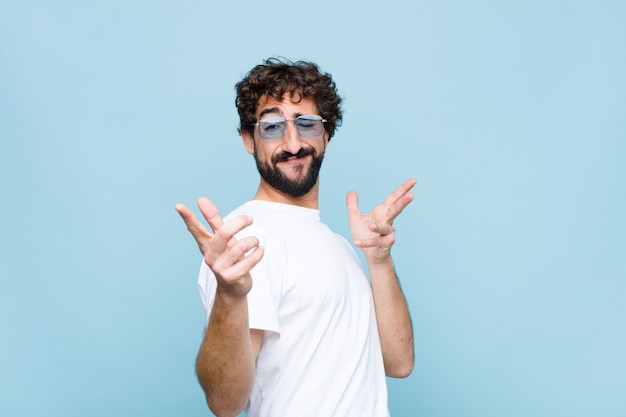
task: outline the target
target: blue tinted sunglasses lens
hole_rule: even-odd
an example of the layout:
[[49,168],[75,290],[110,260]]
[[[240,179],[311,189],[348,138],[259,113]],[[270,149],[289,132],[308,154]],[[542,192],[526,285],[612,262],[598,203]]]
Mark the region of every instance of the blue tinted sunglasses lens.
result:
[[260,120],[256,125],[258,125],[261,138],[265,140],[276,140],[282,138],[285,132],[287,120],[293,120],[296,128],[300,136],[304,138],[315,138],[321,136],[323,133],[325,120],[321,117],[316,115],[304,115],[294,119],[286,119],[279,117],[271,117]]
[[276,117],[269,118],[263,119],[258,123],[260,135],[262,139],[269,139],[269,140],[282,138],[285,131],[285,126],[286,122],[285,119]]
[[323,119],[318,116],[300,116],[295,120],[296,127],[301,137],[311,138],[321,136],[323,132]]

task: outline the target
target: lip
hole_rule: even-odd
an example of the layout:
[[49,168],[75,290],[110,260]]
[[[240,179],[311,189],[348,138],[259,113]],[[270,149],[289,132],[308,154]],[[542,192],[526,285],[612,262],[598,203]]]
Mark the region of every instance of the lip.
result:
[[292,156],[287,159],[282,161],[277,162],[279,163],[277,164],[293,165],[297,165],[302,163],[309,159],[311,155],[307,155],[303,157]]

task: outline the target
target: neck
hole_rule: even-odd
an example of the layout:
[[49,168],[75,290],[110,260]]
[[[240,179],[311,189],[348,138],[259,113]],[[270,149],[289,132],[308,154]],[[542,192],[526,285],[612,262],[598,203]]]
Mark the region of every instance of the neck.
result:
[[318,200],[319,178],[318,181],[309,192],[302,196],[296,197],[286,194],[272,187],[261,178],[261,182],[254,198],[254,200],[259,200],[293,205],[313,209],[318,209]]

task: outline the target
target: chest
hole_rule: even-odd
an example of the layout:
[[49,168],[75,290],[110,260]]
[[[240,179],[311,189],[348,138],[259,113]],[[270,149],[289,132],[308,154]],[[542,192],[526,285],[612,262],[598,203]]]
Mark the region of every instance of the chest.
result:
[[301,230],[302,235],[285,245],[283,286],[280,303],[283,313],[288,314],[299,313],[307,311],[312,314],[331,311],[341,310],[366,296],[369,289],[369,284],[366,276],[354,253],[347,243],[330,231],[313,229],[314,230]]

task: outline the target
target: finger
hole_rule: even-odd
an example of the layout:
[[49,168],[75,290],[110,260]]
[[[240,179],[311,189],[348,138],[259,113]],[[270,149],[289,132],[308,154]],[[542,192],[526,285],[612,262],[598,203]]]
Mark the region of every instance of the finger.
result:
[[399,187],[387,198],[383,204],[389,209],[387,215],[389,220],[393,221],[414,198],[414,194],[410,192],[410,191],[416,183],[416,179],[410,179]]
[[258,246],[253,248],[247,256],[243,257],[236,262],[227,267],[224,272],[223,277],[231,277],[232,279],[243,276],[248,273],[249,273],[252,268],[257,265],[262,258],[264,254],[264,249],[262,246]]
[[199,244],[211,236],[210,234],[202,224],[191,211],[191,210],[184,205],[180,204],[176,204],[175,209],[179,214],[185,223],[189,231],[193,236],[198,243]]
[[264,255],[264,247],[258,245],[251,253],[236,264],[235,267],[239,269],[240,273],[248,273],[253,267],[257,265]]
[[385,206],[390,207],[393,205],[410,191],[416,183],[416,179],[412,178],[405,182],[400,186],[391,194],[387,197],[383,203]]
[[374,247],[378,247],[384,250],[389,250],[395,242],[395,237],[392,233],[388,235],[358,240],[353,241],[356,246],[362,249],[370,248]]
[[[223,248],[221,251],[214,245],[211,251],[206,254],[205,261],[215,271],[220,273],[230,268],[235,264],[245,258],[247,254],[259,246],[259,239],[253,236],[249,236],[237,241],[233,244]],[[217,239],[215,239],[214,244],[218,243]]]
[[371,231],[380,235],[386,235],[391,234],[395,232],[395,228],[390,224],[388,223],[385,223],[381,224],[371,224],[369,227],[370,231]]
[[222,218],[217,208],[209,199],[205,197],[199,198],[197,203],[200,210],[204,217],[212,228],[213,232],[217,231],[223,224]]
[[250,271],[260,260],[263,256],[263,248],[259,247],[252,253],[242,261],[232,266],[221,275],[216,274],[218,281],[218,285],[220,284],[225,287],[228,291],[235,289],[237,292],[237,287],[243,286],[247,288],[244,292],[245,293],[249,292],[251,278]]
[[409,192],[403,196],[391,206],[388,210],[388,218],[391,220],[395,219],[404,209],[409,204],[413,201],[414,195]]
[[358,196],[357,192],[353,191],[349,191],[346,198],[346,204],[348,212],[349,217],[359,214],[358,203]]
[[242,215],[235,217],[231,220],[223,224],[215,231],[213,246],[214,251],[220,253],[224,251],[228,246],[232,246],[235,241],[236,243],[235,235],[253,223],[252,217]]

